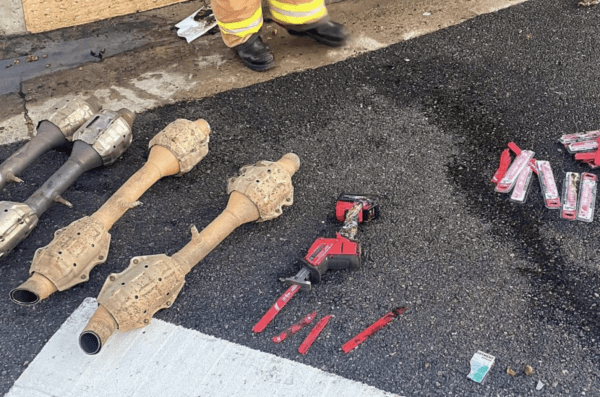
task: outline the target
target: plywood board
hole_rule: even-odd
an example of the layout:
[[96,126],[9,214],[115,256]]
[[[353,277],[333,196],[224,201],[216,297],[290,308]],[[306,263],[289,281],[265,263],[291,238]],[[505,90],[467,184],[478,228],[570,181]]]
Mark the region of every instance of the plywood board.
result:
[[103,1],[95,0],[22,0],[27,30],[32,33],[37,33],[84,24],[91,22],[161,7],[185,1],[186,0],[107,0]]

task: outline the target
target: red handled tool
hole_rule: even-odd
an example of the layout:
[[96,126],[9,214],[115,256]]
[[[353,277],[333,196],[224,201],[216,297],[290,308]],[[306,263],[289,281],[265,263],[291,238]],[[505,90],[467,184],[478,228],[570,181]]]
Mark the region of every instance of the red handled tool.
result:
[[358,223],[369,222],[379,217],[379,207],[375,196],[351,194],[341,194],[338,199],[336,205],[336,219],[345,224],[334,238],[319,238],[313,243],[305,257],[300,260],[303,265],[302,269],[293,277],[281,279],[281,281],[290,282],[292,285],[280,298],[253,328],[253,332],[262,332],[279,311],[300,288],[310,290],[313,283],[319,283],[324,273],[330,269],[338,270],[343,269],[358,269],[361,265],[361,248],[359,242],[355,239],[358,229]]
[[344,224],[341,230],[337,232],[335,238],[318,238],[312,245],[305,256],[301,261],[304,266],[295,276],[280,280],[299,285],[304,289],[310,290],[313,283],[320,283],[323,274],[328,270],[357,269],[361,267],[361,248],[359,243],[355,238],[358,231],[358,223],[369,222],[379,217],[379,208],[374,196],[343,194],[338,198],[336,206],[336,219]]

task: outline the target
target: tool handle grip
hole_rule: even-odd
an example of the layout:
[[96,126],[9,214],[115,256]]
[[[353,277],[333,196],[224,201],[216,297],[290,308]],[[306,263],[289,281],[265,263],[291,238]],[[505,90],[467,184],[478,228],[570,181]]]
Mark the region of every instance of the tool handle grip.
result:
[[324,257],[323,260],[316,265],[310,263],[303,258],[301,260],[304,266],[309,269],[311,282],[316,284],[320,282],[323,274],[329,270],[345,270],[347,269],[356,270],[360,268],[362,263],[361,258],[361,250],[359,245],[358,250],[358,255],[346,254],[334,254]]

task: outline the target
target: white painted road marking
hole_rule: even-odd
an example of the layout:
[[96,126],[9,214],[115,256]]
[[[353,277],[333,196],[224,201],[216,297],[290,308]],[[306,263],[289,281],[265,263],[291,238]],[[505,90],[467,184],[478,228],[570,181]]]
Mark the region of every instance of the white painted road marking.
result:
[[261,397],[278,396],[393,397],[398,396],[315,368],[155,319],[151,325],[142,329],[126,332],[117,332],[98,355],[91,356],[84,354],[78,345],[78,336],[97,307],[96,299],[87,298],[53,336],[4,397],[41,397],[144,396],[213,397],[228,396]]

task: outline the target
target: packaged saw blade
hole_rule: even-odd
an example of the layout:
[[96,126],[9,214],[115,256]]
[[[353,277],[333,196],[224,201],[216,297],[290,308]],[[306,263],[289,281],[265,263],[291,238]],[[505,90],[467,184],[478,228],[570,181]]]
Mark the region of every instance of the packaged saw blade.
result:
[[589,140],[591,141],[575,142],[567,145],[566,147],[570,154],[571,153],[575,153],[598,150],[598,142],[595,140]]
[[521,172],[518,177],[516,182],[511,196],[510,201],[522,204],[526,201],[531,184],[533,174],[533,170],[530,166],[526,166]]
[[583,173],[581,177],[580,190],[580,197],[577,210],[577,220],[588,222],[592,222],[594,214],[597,188],[597,179],[596,175],[589,173]]
[[579,142],[594,140],[600,138],[600,131],[590,131],[586,132],[571,134],[567,134],[562,136],[559,140],[565,146],[572,143]]
[[571,172],[567,172],[565,178],[563,185],[562,203],[561,216],[564,219],[575,220],[577,216],[577,202],[579,185],[580,177],[579,173]]
[[550,163],[547,161],[536,161],[536,167],[538,171],[538,177],[542,194],[544,198],[544,203],[547,209],[560,209],[561,205],[560,197]]
[[516,181],[522,170],[526,167],[530,160],[534,157],[535,153],[532,151],[527,150],[523,150],[516,158],[509,168],[505,175],[497,185],[496,187],[496,191],[502,193],[508,193],[513,187]]

